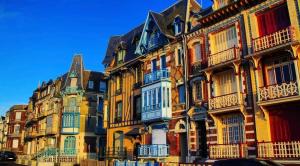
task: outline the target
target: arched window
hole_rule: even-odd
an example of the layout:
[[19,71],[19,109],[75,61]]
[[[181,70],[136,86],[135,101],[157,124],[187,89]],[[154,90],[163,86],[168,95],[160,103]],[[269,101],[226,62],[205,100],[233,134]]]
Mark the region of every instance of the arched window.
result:
[[181,20],[180,17],[176,17],[174,20],[174,31],[175,35],[177,35],[181,34],[182,28]]

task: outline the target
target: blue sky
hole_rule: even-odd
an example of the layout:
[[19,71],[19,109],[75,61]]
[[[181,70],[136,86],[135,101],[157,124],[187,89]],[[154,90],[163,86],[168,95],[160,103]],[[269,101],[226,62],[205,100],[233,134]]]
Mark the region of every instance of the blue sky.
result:
[[[108,40],[110,36],[124,33],[145,21],[148,10],[159,12],[176,2],[176,0],[72,0],[0,0],[0,115],[3,115],[12,104],[27,103],[31,95],[33,90],[44,80],[54,79],[58,76],[68,71],[71,61],[73,55],[77,53],[83,53],[85,68],[90,70],[103,71],[103,67],[101,63],[106,50]],[[209,6],[210,0],[203,0],[203,7]]]

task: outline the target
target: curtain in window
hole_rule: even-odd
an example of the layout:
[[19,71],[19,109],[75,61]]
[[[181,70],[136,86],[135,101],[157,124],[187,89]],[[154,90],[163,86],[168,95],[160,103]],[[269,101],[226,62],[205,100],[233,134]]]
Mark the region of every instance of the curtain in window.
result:
[[214,89],[216,89],[216,96],[219,96],[233,93],[237,92],[237,87],[234,72],[235,71],[231,70],[229,71],[228,71],[217,74],[214,80]]
[[235,47],[233,46],[238,46],[238,42],[237,38],[236,27],[234,26],[231,27],[226,29],[213,35],[214,44],[215,45],[211,47],[214,48],[211,50],[213,55],[214,54],[215,54],[228,49],[231,48]]
[[270,124],[271,136],[272,141],[284,141],[299,140],[300,138],[300,134],[299,130],[300,126],[299,120],[300,114],[299,109],[295,107],[293,108],[283,108],[280,110],[273,110],[269,111]]
[[260,36],[264,36],[275,32],[290,26],[290,22],[288,10],[287,5],[285,2],[284,4],[278,7],[276,7],[265,12],[261,14],[257,15],[257,19],[259,31]]

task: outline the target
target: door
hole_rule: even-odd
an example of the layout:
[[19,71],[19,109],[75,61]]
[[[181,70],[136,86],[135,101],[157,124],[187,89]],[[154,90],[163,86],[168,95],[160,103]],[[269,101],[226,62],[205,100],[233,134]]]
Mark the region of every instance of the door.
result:
[[198,143],[199,147],[198,145],[199,156],[202,158],[207,158],[207,147],[206,130],[205,122],[206,121],[202,120],[198,122]]
[[188,156],[187,151],[187,134],[185,133],[181,133],[180,136],[180,162],[186,162],[186,157]]

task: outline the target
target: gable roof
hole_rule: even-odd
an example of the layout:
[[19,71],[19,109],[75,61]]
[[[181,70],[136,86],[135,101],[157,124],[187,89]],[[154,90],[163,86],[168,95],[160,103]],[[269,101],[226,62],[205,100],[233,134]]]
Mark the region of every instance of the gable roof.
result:
[[[156,24],[164,35],[169,38],[174,39],[175,37],[174,31],[172,27],[174,20],[177,16],[184,22],[186,21],[187,6],[189,0],[180,0],[160,13],[158,13],[151,11],[149,12],[148,16],[151,15],[155,21]],[[127,47],[126,48],[126,54],[123,62],[127,62],[135,58],[140,55],[135,54],[136,46],[136,45],[132,43],[132,41],[137,35],[139,39],[140,38],[145,25],[146,25],[144,22],[143,24],[133,29],[124,35],[120,36],[114,36],[110,38],[107,49],[106,54],[102,62],[102,64],[107,65],[109,64],[113,61],[114,55],[115,57],[114,53],[120,42],[125,42]],[[182,29],[185,29],[184,24]]]

